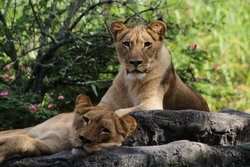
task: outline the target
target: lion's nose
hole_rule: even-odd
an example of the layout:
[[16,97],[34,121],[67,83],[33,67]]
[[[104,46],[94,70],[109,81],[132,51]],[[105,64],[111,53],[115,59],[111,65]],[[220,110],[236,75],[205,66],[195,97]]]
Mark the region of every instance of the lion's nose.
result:
[[86,143],[91,143],[91,141],[85,137],[83,136],[78,137],[80,138],[82,142],[88,144]]
[[135,65],[133,66],[137,66],[143,62],[141,61],[129,61],[129,63]]

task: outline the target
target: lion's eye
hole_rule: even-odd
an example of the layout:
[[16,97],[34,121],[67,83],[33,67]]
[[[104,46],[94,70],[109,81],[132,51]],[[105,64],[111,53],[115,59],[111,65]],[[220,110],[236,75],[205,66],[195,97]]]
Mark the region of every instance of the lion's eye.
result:
[[144,47],[149,47],[153,44],[150,42],[145,42],[144,45]]
[[105,128],[102,130],[102,132],[107,133],[111,133],[111,131],[109,129]]
[[83,121],[87,123],[89,122],[89,118],[85,117],[83,117]]
[[130,43],[128,42],[123,42],[123,45],[129,47],[130,45]]

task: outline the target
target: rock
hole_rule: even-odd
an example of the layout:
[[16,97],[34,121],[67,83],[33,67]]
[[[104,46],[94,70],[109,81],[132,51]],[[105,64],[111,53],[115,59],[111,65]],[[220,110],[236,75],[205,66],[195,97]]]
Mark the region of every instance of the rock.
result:
[[126,140],[122,145],[135,146],[144,146],[164,144],[175,141],[184,139],[186,140],[195,141],[212,145],[236,145],[245,143],[250,142],[250,115],[240,111],[227,109],[217,113],[211,112],[212,113],[191,110],[171,111],[137,111],[130,114],[132,116],[136,119],[138,126],[135,132],[130,136]]
[[107,148],[100,151],[94,154],[84,157],[71,155],[70,151],[61,152],[53,155],[47,156],[43,156],[31,158],[26,158],[19,160],[11,160],[4,164],[3,167],[11,166],[12,167],[47,167],[51,166],[56,167],[127,167],[142,167],[155,166],[159,167],[164,166],[178,167],[187,166],[195,166],[199,167],[214,166],[250,166],[250,144],[235,146],[234,147],[230,146],[222,147],[224,146],[208,146],[208,145],[196,142],[191,142],[186,140],[182,140],[159,146],[126,147],[128,146]]
[[138,125],[137,130],[129,137],[126,140],[121,147],[114,147],[106,148],[94,154],[83,157],[72,155],[70,151],[66,151],[47,156],[31,157],[20,159],[11,159],[2,165],[2,167],[20,167],[24,166],[31,167],[46,167],[50,166],[57,167],[76,167],[80,166],[91,167],[124,167],[169,166],[173,167],[190,166],[200,166],[204,167],[209,166],[250,166],[250,143],[248,143],[250,139],[250,115],[236,110],[227,109],[217,113],[210,113],[190,110],[180,111],[137,111],[130,114],[136,118]]

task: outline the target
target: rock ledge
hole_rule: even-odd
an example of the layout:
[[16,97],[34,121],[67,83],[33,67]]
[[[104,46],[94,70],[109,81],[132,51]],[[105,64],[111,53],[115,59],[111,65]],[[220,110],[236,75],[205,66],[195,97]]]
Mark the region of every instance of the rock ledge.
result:
[[4,167],[18,167],[22,166],[33,167],[46,167],[50,166],[57,167],[78,167],[82,166],[89,167],[124,167],[169,166],[173,167],[190,166],[231,166],[250,166],[250,115],[239,111],[229,109],[225,109],[217,113],[209,113],[198,111],[189,110],[181,111],[137,111],[130,114],[136,118],[138,125],[138,129],[122,144],[125,146],[106,148],[94,154],[83,157],[72,155],[70,151],[61,152],[53,155],[47,156],[31,157],[20,159],[12,158],[1,166]]

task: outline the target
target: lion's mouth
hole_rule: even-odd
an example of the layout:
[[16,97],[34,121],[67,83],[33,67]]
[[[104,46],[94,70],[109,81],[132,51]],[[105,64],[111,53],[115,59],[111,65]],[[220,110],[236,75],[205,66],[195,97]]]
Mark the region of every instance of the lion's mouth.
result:
[[135,69],[131,71],[127,70],[127,74],[135,73],[136,75],[136,73],[141,74],[142,73],[146,73],[147,70],[142,71]]
[[111,142],[112,143],[107,143],[93,144],[93,143],[91,144],[87,143],[89,144],[84,144],[81,146],[73,147],[72,152],[73,155],[80,155],[84,156],[95,153],[95,152],[99,151],[104,147],[119,146],[121,146],[121,143]]
[[86,151],[84,152],[90,153],[98,151],[103,147],[119,146],[121,146],[121,143],[113,142],[109,143],[92,143],[82,144],[82,146],[79,146],[73,147],[74,149],[79,150]]
[[73,149],[78,150],[85,151],[83,147],[73,147]]
[[74,153],[77,154],[83,154],[81,155],[86,154],[84,155],[94,153],[102,149],[102,145],[101,147],[99,144],[87,143],[89,144],[84,144],[81,146],[73,147]]

